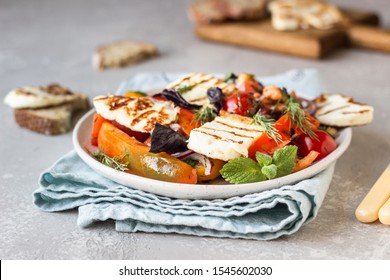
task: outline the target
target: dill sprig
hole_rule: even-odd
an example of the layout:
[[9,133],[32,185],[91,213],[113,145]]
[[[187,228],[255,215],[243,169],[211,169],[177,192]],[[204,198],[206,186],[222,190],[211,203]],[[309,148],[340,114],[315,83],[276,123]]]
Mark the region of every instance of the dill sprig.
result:
[[126,154],[120,155],[122,156],[111,157],[100,151],[98,152],[91,152],[92,156],[97,160],[103,164],[112,168],[119,171],[123,171],[130,170],[126,167],[128,166],[128,162],[123,163],[119,161],[123,160],[126,156]]
[[275,120],[264,116],[259,112],[257,112],[253,117],[253,122],[263,127],[267,135],[270,136],[278,145],[281,141],[282,143],[282,138],[278,131],[276,130],[274,126],[275,124]]
[[288,117],[290,117],[292,121],[296,126],[298,128],[305,134],[307,134],[310,138],[315,139],[319,139],[313,131],[311,122],[308,119],[305,112],[298,101],[291,95],[289,95],[289,96],[285,102],[286,110],[285,108],[285,113],[286,113]]
[[202,108],[196,111],[195,112],[195,116],[198,121],[202,124],[209,122],[213,120],[217,117],[217,114],[214,109],[208,106],[203,106]]
[[191,90],[195,85],[181,85],[183,86],[179,86],[175,88],[173,89],[180,94],[182,94],[186,92]]

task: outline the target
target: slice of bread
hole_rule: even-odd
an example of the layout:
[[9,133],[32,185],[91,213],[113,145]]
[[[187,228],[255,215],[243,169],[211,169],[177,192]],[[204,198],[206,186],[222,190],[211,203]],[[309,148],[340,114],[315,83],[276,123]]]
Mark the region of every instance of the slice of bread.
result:
[[95,51],[93,55],[92,62],[94,68],[101,70],[108,68],[117,68],[126,66],[130,64],[136,63],[146,59],[150,57],[156,56],[158,52],[157,48],[152,44],[143,42],[125,41],[119,41],[98,47]]
[[80,93],[75,93],[66,88],[56,84],[52,84],[47,86],[32,86],[19,88],[11,91],[6,97],[4,101],[10,106],[15,109],[14,112],[16,122],[20,126],[36,132],[51,135],[61,134],[70,131],[72,127],[72,118],[75,112],[89,109],[88,97]]
[[266,10],[267,0],[198,0],[188,6],[188,14],[191,20],[198,24],[203,24],[221,22],[231,20],[254,20],[264,18],[266,15]]
[[72,129],[72,117],[74,112],[88,108],[85,103],[75,106],[69,103],[64,104],[52,107],[37,109],[15,109],[14,113],[15,119],[19,126],[23,127],[36,132],[41,133],[48,135],[54,135],[66,133]]

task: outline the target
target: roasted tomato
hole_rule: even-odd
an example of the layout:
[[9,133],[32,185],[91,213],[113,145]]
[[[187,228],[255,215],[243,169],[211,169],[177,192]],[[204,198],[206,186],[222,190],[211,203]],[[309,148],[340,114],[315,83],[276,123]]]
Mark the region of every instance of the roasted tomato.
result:
[[148,139],[147,138],[151,135],[148,133],[140,132],[131,130],[131,129],[127,127],[122,125],[115,121],[112,121],[112,124],[124,132],[128,135],[137,139],[138,141],[143,142]]
[[100,115],[96,113],[95,112],[93,119],[93,126],[91,136],[91,144],[97,146],[98,144],[98,135],[103,123],[107,122],[112,124],[124,132],[128,135],[132,137],[135,137],[138,141],[143,142],[149,138],[150,134],[151,133],[146,133],[134,131],[118,123],[118,122],[105,119]]
[[256,102],[251,94],[247,93],[236,93],[238,94],[233,94],[227,97],[224,102],[223,109],[228,112],[245,116],[253,116],[256,112],[259,106],[258,102]]
[[310,151],[315,151],[319,153],[319,154],[315,160],[319,160],[325,157],[329,154],[336,149],[337,145],[335,141],[327,132],[321,130],[317,130],[314,132],[318,139],[312,139],[306,134],[302,134],[297,137],[294,141],[298,148],[298,152],[299,156],[304,157],[310,153]]

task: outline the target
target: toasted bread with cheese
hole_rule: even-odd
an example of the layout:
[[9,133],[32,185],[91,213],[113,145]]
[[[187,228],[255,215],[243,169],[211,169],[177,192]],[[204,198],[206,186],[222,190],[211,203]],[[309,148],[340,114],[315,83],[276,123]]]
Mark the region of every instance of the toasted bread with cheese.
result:
[[318,29],[329,29],[334,27],[334,26],[346,24],[348,20],[337,7],[323,2],[319,0],[277,0],[271,2],[268,7],[271,13],[272,24],[275,29],[283,31],[291,31],[301,29],[313,28]]
[[115,42],[98,47],[95,51],[93,55],[92,62],[95,69],[102,70],[108,68],[117,68],[122,67],[145,60],[146,59],[157,55],[158,51],[156,47],[152,44],[143,42],[125,41],[118,41],[120,42]]
[[14,89],[9,92],[5,97],[4,102],[11,107],[15,109],[28,108],[32,109],[36,108],[40,108],[54,106],[63,104],[69,102],[80,100],[84,100],[85,98],[84,94],[75,93],[71,91],[67,88],[57,84],[51,84],[47,86],[27,86]]
[[352,98],[344,96],[340,94],[323,94],[314,100],[317,106],[317,110],[315,116],[320,122],[320,123],[325,125],[338,127],[357,126],[369,124],[373,119],[373,114],[374,110],[373,107],[366,104],[359,103],[353,100]]
[[70,91],[69,89],[57,84],[51,84],[47,86],[28,86],[15,89],[8,93],[4,100],[5,103],[14,109],[15,120],[19,126],[23,127],[36,132],[51,135],[64,133],[70,131],[72,127],[72,117],[75,112],[89,109],[89,104],[87,96],[83,94]]
[[264,18],[266,15],[266,8],[267,0],[198,0],[189,5],[188,14],[191,20],[198,24],[203,24],[227,21],[228,20],[254,20]]

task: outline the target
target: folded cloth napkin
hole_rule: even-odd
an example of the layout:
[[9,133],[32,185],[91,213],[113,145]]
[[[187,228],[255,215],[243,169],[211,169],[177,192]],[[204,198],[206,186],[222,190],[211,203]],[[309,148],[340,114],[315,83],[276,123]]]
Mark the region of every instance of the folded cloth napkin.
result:
[[[50,212],[62,211],[75,208],[79,209],[78,226],[86,227],[96,222],[111,219],[115,221],[116,230],[124,232],[145,232],[176,233],[203,236],[238,238],[261,240],[269,240],[294,233],[304,224],[309,222],[315,218],[328,189],[333,175],[334,164],[315,176],[292,185],[243,196],[226,199],[204,200],[187,200],[170,198],[156,195],[120,185],[98,174],[88,167],[78,156],[75,151],[71,151],[60,159],[50,168],[41,175],[39,180],[40,188],[34,192],[34,202],[40,209]],[[308,93],[314,92],[321,82],[315,70],[294,70],[278,76],[260,79],[266,84],[273,83],[303,92]],[[149,73],[137,75],[119,87],[118,94],[131,90],[149,90],[153,88],[162,87],[180,74]]]

